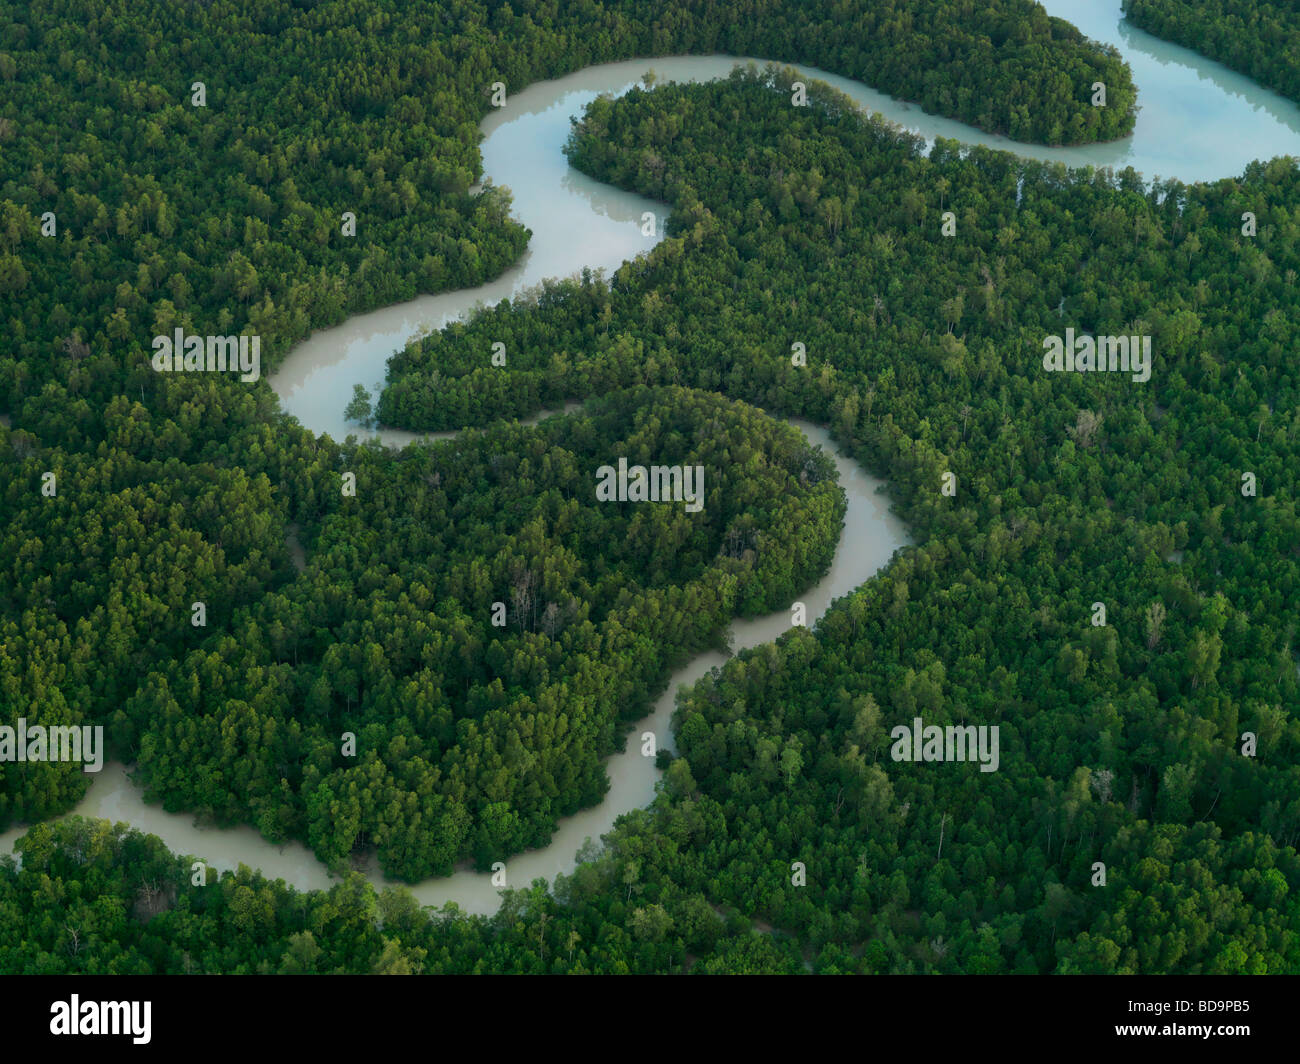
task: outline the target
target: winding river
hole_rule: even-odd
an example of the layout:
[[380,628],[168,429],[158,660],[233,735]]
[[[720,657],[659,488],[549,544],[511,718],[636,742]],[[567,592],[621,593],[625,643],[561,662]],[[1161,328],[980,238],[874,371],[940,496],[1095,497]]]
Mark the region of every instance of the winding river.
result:
[[[342,412],[356,382],[377,391],[389,356],[423,330],[438,328],[480,305],[491,305],[547,278],[568,276],[588,267],[610,271],[653,246],[657,238],[642,235],[642,212],[655,212],[662,233],[665,206],[604,185],[569,168],[561,150],[570,122],[598,93],[622,94],[652,68],[660,80],[699,81],[725,76],[740,59],[710,56],[636,60],[597,66],[522,90],[482,122],[484,175],[513,192],[514,214],[533,233],[527,253],[497,280],[477,288],[429,296],[356,317],[299,344],[270,382],[286,410],[314,431],[339,437],[363,431],[345,422]],[[1045,0],[1047,11],[1075,23],[1089,37],[1115,45],[1133,69],[1141,107],[1133,136],[1109,144],[1057,149],[1019,144],[924,112],[844,78],[801,65],[801,73],[828,82],[863,106],[929,139],[942,136],[1074,166],[1132,166],[1146,177],[1176,177],[1189,182],[1238,175],[1252,159],[1300,153],[1300,107],[1209,60],[1131,28],[1121,21],[1118,0]],[[301,889],[328,888],[333,882],[322,864],[299,843],[276,846],[250,828],[196,828],[188,814],[170,814],[146,804],[120,764],[108,764],[73,812],[124,822],[161,837],[173,851],[201,856],[218,871],[245,863]],[[659,773],[633,737],[652,730],[661,744],[672,743],[669,725],[677,686],[692,683],[726,659],[710,651],[676,672],[648,718],[637,725],[624,751],[605,764],[612,785],[601,805],[563,820],[549,846],[508,860],[507,885],[517,887],[573,870],[577,848],[609,831],[617,817],[652,800]],[[836,451],[825,429],[795,421],[808,438],[832,454],[849,501],[845,527],[830,572],[802,597],[811,619],[876,573],[909,538],[876,490],[882,485]],[[465,912],[492,913],[500,901],[490,877],[465,868],[449,878],[429,880],[410,889],[424,905],[454,902]],[[788,629],[791,615],[786,610],[732,626],[736,650],[771,641]],[[384,429],[375,434],[388,445],[403,446],[418,437]],[[24,827],[0,836],[0,853],[9,852]]]

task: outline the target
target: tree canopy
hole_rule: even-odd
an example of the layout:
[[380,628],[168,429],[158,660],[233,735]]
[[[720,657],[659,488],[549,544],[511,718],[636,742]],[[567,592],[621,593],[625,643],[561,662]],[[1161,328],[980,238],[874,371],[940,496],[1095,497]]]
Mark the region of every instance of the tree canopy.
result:
[[[391,362],[378,416],[401,428],[480,428],[405,451],[314,436],[280,411],[268,385],[150,370],[155,332],[260,332],[268,369],[308,332],[374,306],[499,275],[526,245],[500,194],[471,195],[490,81],[518,86],[599,60],[676,51],[757,51],[911,85],[926,106],[1045,139],[1109,135],[1081,86],[1119,62],[1009,1],[1001,31],[972,15],[926,21],[939,5],[575,4],[225,3],[7,6],[0,162],[0,278],[10,339],[1,355],[0,697],[7,715],[107,726],[111,748],[167,807],[305,842],[344,876],[330,892],[297,892],[244,869],[194,886],[186,859],[137,832],[78,820],[36,825],[0,871],[0,967],[7,971],[362,971],[1279,972],[1299,967],[1300,724],[1294,639],[1300,616],[1296,277],[1300,272],[1297,161],[1266,159],[1208,186],[1052,165],[904,134],[821,85],[791,107],[792,73],[776,67],[596,100],[575,127],[567,154],[588,175],[671,203],[667,240],[610,276],[564,280],[411,345]],[[491,920],[436,913],[345,874],[349,858],[373,850],[386,872],[412,879],[544,844],[559,817],[601,799],[602,761],[681,660],[722,640],[728,618],[784,606],[829,564],[845,508],[830,462],[773,415],[822,421],[861,464],[883,476],[917,543],[816,625],[736,657],[681,696],[661,794],[590,851],[573,875],[513,893]],[[594,471],[617,458],[705,466],[705,510],[595,502]],[[915,718],[1001,728],[1000,771],[892,761],[888,731]],[[1067,331],[1152,339],[1152,376],[1043,372],[1043,338]],[[0,825],[68,810],[86,786],[76,765],[0,766]],[[889,52],[899,41],[982,62],[937,81]],[[1020,121],[973,87],[1023,80],[1041,92]],[[563,399],[588,400],[581,413],[528,426],[505,422]],[[476,368],[487,338],[508,342],[509,367]],[[1047,55],[1078,74],[1039,82],[1023,76]],[[858,36],[855,20],[901,18],[898,33]],[[308,553],[300,570],[286,543],[295,527]]]
[[1274,3],[1260,0],[1124,0],[1125,17],[1134,25],[1150,33],[1201,53],[1247,75],[1292,100],[1300,101],[1300,13],[1294,4]]

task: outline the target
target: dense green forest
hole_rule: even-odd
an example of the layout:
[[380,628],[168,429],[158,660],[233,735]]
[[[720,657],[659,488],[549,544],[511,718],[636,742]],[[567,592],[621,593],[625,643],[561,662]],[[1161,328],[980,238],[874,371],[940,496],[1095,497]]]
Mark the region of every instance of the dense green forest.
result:
[[[526,427],[506,424],[393,454],[376,444],[335,446],[324,440],[310,471],[319,509],[305,514],[314,559],[303,574],[285,573],[285,547],[265,479],[232,476],[222,491],[163,476],[171,459],[145,439],[107,454],[112,476],[66,456],[57,508],[37,492],[14,490],[4,540],[21,606],[48,596],[100,639],[55,675],[12,675],[5,703],[14,714],[46,719],[48,708],[104,696],[121,702],[108,717],[113,748],[139,764],[146,793],[221,823],[252,822],[271,840],[301,837],[332,867],[373,846],[386,872],[413,879],[451,872],[454,862],[475,856],[481,865],[548,840],[558,818],[601,800],[607,783],[600,761],[620,744],[619,724],[644,716],[675,663],[721,641],[730,618],[783,608],[830,564],[845,507],[830,458],[810,449],[799,432],[754,410],[706,393],[643,387],[592,400],[587,412]],[[621,456],[634,464],[701,465],[705,476],[699,513],[676,504],[596,503],[596,470]],[[76,765],[47,765],[45,775],[9,770],[0,822],[49,814],[83,781]],[[143,568],[120,615],[93,595],[115,563],[100,541],[105,522],[132,531]],[[37,483],[51,456],[35,447],[18,464],[15,486]],[[190,488],[190,523],[179,523],[180,499],[160,495],[159,479],[179,494]],[[192,601],[206,603],[207,630],[189,625]],[[103,665],[120,646],[123,666],[106,674]],[[345,471],[356,477],[355,497],[341,491]],[[345,732],[356,736],[355,756],[342,747]]]
[[157,838],[99,821],[71,818],[32,829],[22,842],[21,867],[11,855],[0,856],[0,970],[10,973],[198,974],[427,973],[624,973],[638,971],[756,972],[805,970],[798,948],[788,939],[754,933],[746,919],[717,911],[696,895],[646,897],[636,875],[611,858],[602,858],[554,884],[561,902],[542,885],[507,893],[500,911],[490,919],[422,911],[407,891],[390,887],[378,894],[360,874],[350,873],[332,890],[300,893],[243,868],[194,886],[190,860],[171,855]]
[[[365,971],[1276,972],[1300,967],[1300,729],[1294,640],[1300,609],[1296,368],[1300,173],[1276,159],[1206,187],[1038,164],[940,139],[932,151],[822,87],[793,109],[789,74],[775,69],[596,101],[575,129],[568,156],[590,175],[670,202],[669,238],[610,277],[564,281],[409,347],[392,363],[379,414],[403,427],[484,425],[452,442],[400,451],[315,437],[280,412],[267,384],[151,372],[149,339],[170,330],[261,333],[266,372],[298,338],[364,309],[498,275],[526,244],[503,195],[470,196],[490,81],[516,86],[604,59],[682,51],[759,52],[858,76],[979,125],[1045,140],[1121,134],[1133,96],[1123,65],[1021,3],[956,11],[914,2],[875,36],[860,31],[885,5],[589,4],[5,5],[0,78],[0,275],[10,340],[0,355],[0,506],[0,695],[6,716],[107,724],[113,750],[167,806],[305,841],[334,866],[372,847],[386,871],[412,878],[544,842],[559,816],[601,798],[604,756],[682,657],[720,641],[728,617],[784,605],[827,565],[844,509],[830,463],[769,414],[822,420],[863,464],[887,477],[918,544],[809,630],[741,655],[681,698],[675,758],[654,807],[629,815],[569,878],[514,894],[491,920],[420,912],[410,896],[347,877],[331,892],[297,893],[246,871],[192,886],[189,861],[141,835],[78,821],[36,827],[0,870],[0,971]],[[622,456],[707,467],[705,510],[591,504],[594,467]],[[1001,770],[892,762],[887,734],[913,718],[1001,726]],[[1044,373],[1042,339],[1070,328],[1154,338],[1153,376]],[[46,818],[74,804],[86,785],[75,766],[0,766],[0,823]],[[580,415],[525,427],[491,422],[567,398],[589,400]],[[469,356],[489,336],[511,347],[510,368],[476,373]],[[913,56],[933,53],[960,60],[933,83]],[[295,523],[310,551],[299,574],[284,543]],[[1087,103],[1092,80],[1107,80],[1110,110]]]
[[[330,761],[315,734],[359,710],[364,728],[416,673],[416,652],[395,668],[363,662],[399,618],[362,620],[362,603],[426,568],[427,557],[397,555],[438,542],[388,527],[412,519],[403,502],[417,459],[398,462],[315,438],[280,413],[267,384],[152,371],[151,338],[173,332],[259,334],[265,378],[295,341],[348,315],[426,292],[476,285],[500,273],[522,253],[527,237],[502,192],[469,193],[481,174],[478,127],[496,79],[514,88],[603,60],[668,52],[759,51],[860,74],[892,47],[893,36],[855,38],[851,5],[801,8],[808,30],[794,33],[782,5],[763,2],[742,15],[729,4],[590,3],[482,4],[4,4],[0,76],[0,282],[9,341],[0,352],[5,524],[0,543],[0,690],[10,717],[38,709],[46,723],[110,723],[114,755],[139,762],[155,794],[218,820],[246,819],[274,839],[300,833],[332,860],[354,844],[386,838],[391,867],[413,875],[444,868],[449,855],[494,850],[466,823],[463,840],[436,855],[342,814],[356,798],[335,792]],[[1013,99],[1079,135],[1113,135],[1085,99],[1083,83],[1102,78],[1111,86],[1111,117],[1122,112],[1128,69],[1022,0],[998,9],[1008,24],[971,58],[967,76],[990,100]],[[20,773],[0,768],[0,823],[44,817],[75,802],[86,780],[66,766],[34,765]],[[944,20],[930,1],[906,6],[956,56],[981,33],[980,15]],[[504,813],[492,836],[515,847],[544,838],[553,814],[536,794],[519,821]],[[296,582],[284,543],[288,526],[299,524],[330,565]],[[741,593],[740,602],[813,575],[828,543],[817,537],[769,587]],[[570,809],[599,795],[599,772],[573,764],[556,808]],[[455,717],[483,715],[472,676],[440,674]],[[237,704],[217,752],[218,720],[175,718],[209,699]],[[1027,101],[1010,92],[1029,64],[1074,72],[1070,79],[1029,79],[1042,90]],[[340,495],[341,472],[357,472],[370,495],[348,504]],[[461,746],[426,720],[415,725],[444,753]],[[266,667],[220,693],[234,661]],[[575,745],[588,753],[608,746],[607,720]],[[932,106],[972,120],[972,101],[934,100]],[[666,663],[685,645],[669,638],[655,653]],[[275,752],[244,758],[253,733]],[[708,524],[713,538],[761,531]],[[207,626],[190,625],[192,602],[205,603]],[[387,558],[369,571],[365,559],[385,543]],[[192,776],[176,770],[211,750]],[[363,794],[392,783],[369,776]]]
[[[570,159],[594,176],[674,204],[668,240],[610,281],[569,282],[570,297],[523,311],[504,306],[394,359],[389,409],[426,420],[430,353],[490,336],[535,353],[510,364],[542,401],[649,379],[717,389],[775,411],[828,421],[863,462],[889,479],[921,545],[833,611],[817,630],[747,654],[687,698],[678,716],[683,792],[651,816],[628,818],[620,844],[646,854],[642,875],[766,919],[840,959],[879,941],[892,970],[1282,970],[1295,964],[1295,845],[1300,836],[1300,729],[1294,641],[1300,592],[1300,532],[1294,490],[1298,440],[1295,290],[1300,243],[1295,160],[1253,164],[1241,179],[1194,186],[1036,163],[940,140],[932,151],[824,90],[811,113],[788,106],[788,76],[769,69],[710,86],[664,86],[593,103],[572,135]],[[1003,768],[990,776],[887,762],[888,729],[919,714],[937,721],[1001,725]],[[1066,330],[1153,337],[1153,375],[1044,373],[1042,339]],[[709,830],[667,846],[689,808],[711,819]],[[1235,882],[1277,867],[1266,899]],[[808,343],[809,367],[790,366],[791,340]],[[494,391],[462,404],[490,420]],[[808,887],[790,888],[792,861],[808,864]],[[1204,875],[1161,898],[1151,884]],[[1232,916],[1210,900],[1217,891],[1242,900]],[[777,761],[793,745],[801,768],[792,778]],[[1107,864],[1109,886],[1091,886],[1095,861]],[[1258,737],[1257,757],[1239,752],[1245,731]],[[1127,929],[1144,894],[1143,935]],[[940,493],[944,472],[956,473],[956,497]],[[1093,625],[1093,602],[1107,605],[1107,624]],[[576,303],[602,306],[595,322]],[[1195,910],[1205,933],[1183,926]]]
[[1300,11],[1294,3],[1259,0],[1122,0],[1126,18],[1136,26],[1152,34],[1191,49],[1247,75],[1291,99],[1300,101]]

